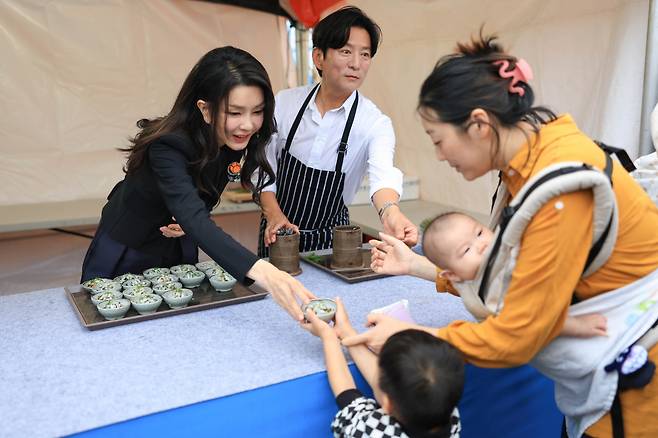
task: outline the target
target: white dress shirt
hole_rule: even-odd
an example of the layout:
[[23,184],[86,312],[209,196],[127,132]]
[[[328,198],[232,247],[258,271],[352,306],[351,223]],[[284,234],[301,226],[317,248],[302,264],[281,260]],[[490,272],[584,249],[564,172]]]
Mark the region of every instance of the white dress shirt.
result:
[[[391,188],[401,195],[403,177],[402,172],[393,165],[395,142],[395,136],[391,120],[378,109],[374,103],[359,93],[358,107],[349,137],[347,151],[343,163],[342,171],[346,174],[343,195],[344,204],[349,205],[353,199],[367,170],[370,184],[370,197],[381,188]],[[334,171],[338,155],[337,151],[348,115],[356,96],[356,91],[340,107],[326,112],[323,118],[315,103],[315,94],[309,103],[302,118],[289,150],[291,154],[305,165],[315,169]],[[277,160],[285,146],[288,135],[295,118],[313,85],[280,91],[276,96],[275,116],[278,130],[272,137],[266,148],[267,158],[276,175],[277,172]],[[276,192],[276,183],[263,188],[263,190]]]

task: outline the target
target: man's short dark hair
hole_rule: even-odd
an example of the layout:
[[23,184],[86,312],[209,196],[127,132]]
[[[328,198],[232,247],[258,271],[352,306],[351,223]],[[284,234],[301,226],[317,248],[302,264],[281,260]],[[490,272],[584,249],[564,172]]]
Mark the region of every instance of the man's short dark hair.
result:
[[369,35],[370,39],[370,51],[371,57],[375,57],[381,36],[381,28],[358,7],[351,6],[347,6],[336,11],[324,18],[314,27],[312,35],[313,43],[313,48],[318,48],[326,55],[327,49],[338,49],[344,46],[348,42],[351,28],[356,27],[364,29]]

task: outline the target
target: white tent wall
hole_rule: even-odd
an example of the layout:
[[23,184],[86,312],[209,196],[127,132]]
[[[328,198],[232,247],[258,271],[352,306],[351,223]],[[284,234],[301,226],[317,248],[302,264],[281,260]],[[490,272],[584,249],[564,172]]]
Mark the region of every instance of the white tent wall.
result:
[[[0,2],[0,51],[4,63],[0,75],[0,136],[0,206],[102,198],[122,175],[123,155],[117,151],[136,132],[135,121],[141,118],[166,114],[187,72],[203,53],[216,46],[232,44],[251,51],[269,70],[275,91],[286,86],[283,46],[287,36],[280,17],[231,6],[184,0],[57,0],[9,0]],[[570,112],[586,134],[637,153],[649,0],[495,0],[355,0],[383,27],[383,45],[375,58],[363,92],[393,119],[397,136],[396,164],[407,174],[421,177],[421,198],[486,213],[495,178],[492,174],[470,183],[433,157],[433,148],[415,112],[419,87],[440,55],[451,52],[456,42],[470,38],[484,22],[486,32],[496,32],[511,53],[526,58],[535,70],[536,103],[551,106],[557,113]]]
[[435,161],[432,143],[423,131],[415,111],[420,86],[440,56],[453,51],[457,41],[464,41],[477,34],[481,25],[485,24],[485,33],[497,33],[505,48],[515,55],[526,59],[534,69],[535,78],[531,83],[536,93],[536,104],[548,106],[557,113],[570,113],[586,134],[613,145],[626,148],[633,157],[637,157],[649,0],[495,0],[358,0],[353,3],[362,8],[379,23],[383,31],[383,43],[375,58],[362,91],[393,119],[397,138],[396,161],[404,173],[421,177],[421,199],[438,202],[482,213],[488,213],[495,180],[495,175],[488,175],[474,182],[467,182],[449,166]]
[[138,132],[135,123],[138,119],[156,117],[168,112],[187,73],[203,54],[212,48],[230,44],[251,52],[266,66],[275,90],[285,87],[284,49],[286,38],[284,20],[273,15],[237,7],[198,1],[178,0],[56,0],[7,0],[0,2],[0,50],[2,57],[0,76],[0,155],[0,206],[86,199],[102,199],[122,176],[121,168],[126,158],[115,148],[127,146],[129,137]]

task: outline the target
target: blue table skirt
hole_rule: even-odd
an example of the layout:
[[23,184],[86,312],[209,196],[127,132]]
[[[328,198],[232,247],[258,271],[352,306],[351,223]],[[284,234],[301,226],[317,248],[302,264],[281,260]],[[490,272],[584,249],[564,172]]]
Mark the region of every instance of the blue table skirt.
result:
[[[202,437],[277,437],[286,438],[331,437],[330,424],[337,410],[325,371],[293,380],[150,415],[77,434],[72,436],[89,438],[112,437],[179,437],[183,436]],[[554,402],[552,383],[529,366],[506,369],[484,369],[468,365],[466,371],[466,387],[459,407],[462,419],[462,438],[498,437],[513,438],[560,438],[562,418]],[[354,365],[349,366],[359,387],[367,396],[372,396],[372,391]]]

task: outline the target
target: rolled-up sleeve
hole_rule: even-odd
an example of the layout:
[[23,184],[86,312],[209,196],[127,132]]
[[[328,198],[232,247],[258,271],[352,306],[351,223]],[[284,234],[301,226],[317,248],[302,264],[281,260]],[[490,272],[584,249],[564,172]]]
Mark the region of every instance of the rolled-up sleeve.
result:
[[394,158],[396,138],[390,118],[382,114],[376,120],[369,132],[368,139],[368,174],[370,185],[370,199],[378,191],[385,188],[393,189],[402,197],[402,191],[403,175],[401,171],[394,166]]
[[[285,129],[286,111],[289,111],[293,105],[290,101],[291,97],[290,93],[286,93],[282,91],[275,96],[275,108],[274,115],[277,125],[278,132],[273,133],[265,148],[266,158],[274,173],[277,177],[272,183],[264,187],[262,191],[277,192],[277,186],[276,181],[278,178],[278,159],[281,153],[283,146],[281,143],[282,139],[286,139],[286,135],[281,135],[280,129]],[[252,176],[252,183],[256,183]]]
[[[276,176],[279,168],[277,166],[278,162],[277,158],[279,154],[278,145],[278,141],[279,137],[277,133],[273,134],[265,148],[266,156],[267,160],[273,171]],[[272,183],[264,187],[262,191],[276,192],[277,188],[276,181],[276,177]],[[256,185],[258,177],[258,172],[254,172],[252,175],[252,183]]]

